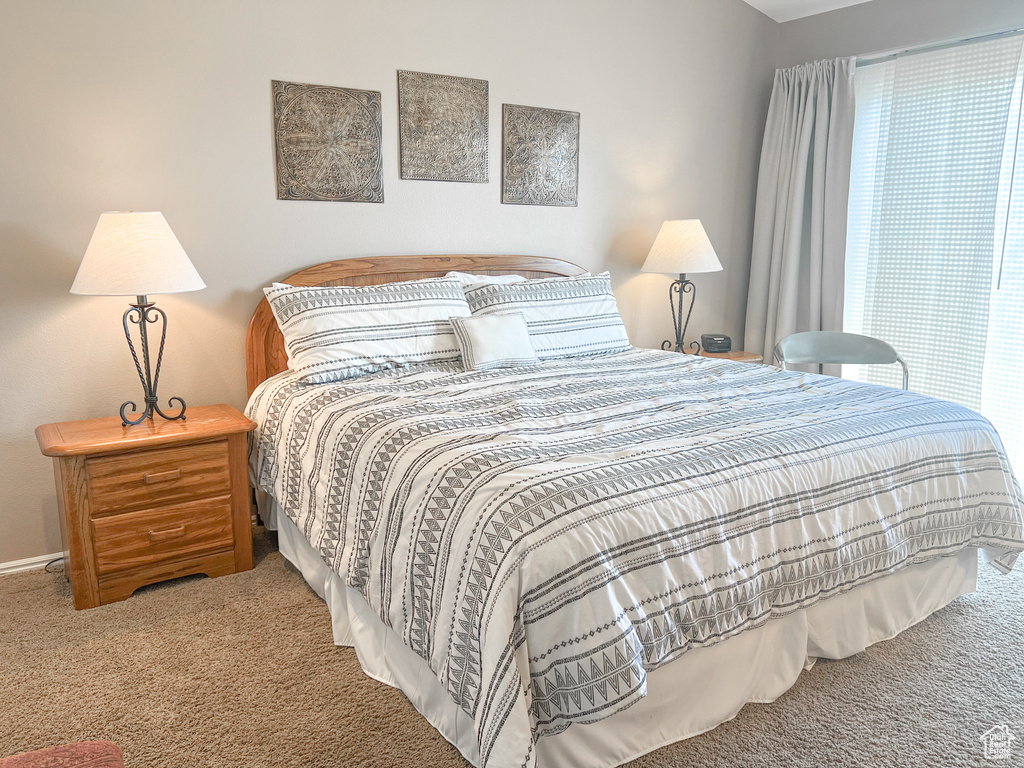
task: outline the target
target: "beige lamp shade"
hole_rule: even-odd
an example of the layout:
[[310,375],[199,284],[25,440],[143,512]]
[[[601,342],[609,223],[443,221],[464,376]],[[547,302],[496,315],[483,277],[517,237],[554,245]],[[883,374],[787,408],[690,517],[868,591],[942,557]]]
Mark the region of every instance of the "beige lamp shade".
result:
[[723,268],[699,219],[690,220],[676,220],[664,222],[641,269],[644,272],[676,274],[713,272],[722,270]]
[[160,212],[107,212],[101,214],[71,289],[72,294],[99,295],[143,295],[176,293],[200,290],[206,286]]

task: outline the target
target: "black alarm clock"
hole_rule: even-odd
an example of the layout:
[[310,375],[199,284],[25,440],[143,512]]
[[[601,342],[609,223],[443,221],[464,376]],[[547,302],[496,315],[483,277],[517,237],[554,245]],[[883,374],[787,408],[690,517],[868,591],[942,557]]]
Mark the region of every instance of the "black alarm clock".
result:
[[728,335],[720,334],[702,334],[701,339],[701,344],[703,351],[710,353],[722,353],[731,351],[731,339]]

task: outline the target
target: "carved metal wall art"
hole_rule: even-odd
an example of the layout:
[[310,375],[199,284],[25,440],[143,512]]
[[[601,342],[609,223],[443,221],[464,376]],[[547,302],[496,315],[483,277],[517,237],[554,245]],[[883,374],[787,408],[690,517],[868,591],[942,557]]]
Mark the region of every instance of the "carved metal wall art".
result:
[[577,206],[579,136],[580,114],[575,112],[507,104],[503,104],[503,130],[502,203],[515,204],[569,206]]
[[488,82],[483,80],[398,70],[401,177],[407,179],[476,182],[488,182]]
[[278,199],[360,202],[383,202],[381,139],[381,92],[276,81],[272,81],[274,106],[275,146]]

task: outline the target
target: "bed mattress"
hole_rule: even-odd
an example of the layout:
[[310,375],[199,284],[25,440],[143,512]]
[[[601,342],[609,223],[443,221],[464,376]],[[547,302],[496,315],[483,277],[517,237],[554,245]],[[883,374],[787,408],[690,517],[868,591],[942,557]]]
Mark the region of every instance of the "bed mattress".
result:
[[260,424],[253,440],[253,471],[258,487],[277,501],[302,538],[393,641],[420,660],[456,709],[474,764],[530,766],[563,734],[635,708],[649,696],[652,672],[755,630],[782,631],[786,618],[904,570],[982,548],[995,566],[1009,570],[1023,545],[1019,492],[995,433],[985,419],[963,408],[919,395],[823,377],[644,349],[592,358],[553,361],[513,372],[463,372],[455,366],[419,367],[311,387],[284,373],[265,382],[250,399],[249,414]]

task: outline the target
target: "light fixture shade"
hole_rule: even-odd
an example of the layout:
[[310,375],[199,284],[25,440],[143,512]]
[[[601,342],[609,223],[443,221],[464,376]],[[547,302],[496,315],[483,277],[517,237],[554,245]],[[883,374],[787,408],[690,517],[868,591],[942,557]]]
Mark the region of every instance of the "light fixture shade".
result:
[[664,222],[641,269],[644,272],[676,274],[713,272],[722,270],[723,268],[699,219],[690,220],[676,220]]
[[142,295],[176,293],[200,290],[206,286],[160,212],[106,212],[101,214],[71,289],[72,294],[99,295]]

